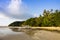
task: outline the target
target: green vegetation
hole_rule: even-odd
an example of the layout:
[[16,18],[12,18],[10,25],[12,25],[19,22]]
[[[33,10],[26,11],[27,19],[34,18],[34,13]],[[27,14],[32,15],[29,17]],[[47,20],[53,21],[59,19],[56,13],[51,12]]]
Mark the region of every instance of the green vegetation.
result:
[[15,22],[9,25],[10,26],[18,26],[27,25],[37,27],[39,26],[40,27],[44,26],[42,27],[49,27],[56,26],[54,27],[60,26],[60,11],[58,10],[53,11],[53,9],[49,10],[44,10],[43,15],[41,15],[38,17],[28,19],[25,21],[18,23],[20,22]]
[[16,21],[12,23],[7,26],[23,26],[21,25],[25,22],[23,21]]
[[53,9],[49,10],[51,11],[47,10],[44,10],[43,15],[39,15],[41,16],[35,18],[31,18],[25,21],[24,24],[25,25],[34,26],[38,27],[37,26],[43,27],[41,26],[46,27],[44,26],[48,27],[53,26],[57,27],[55,26],[60,26],[60,11],[58,10],[53,11]]

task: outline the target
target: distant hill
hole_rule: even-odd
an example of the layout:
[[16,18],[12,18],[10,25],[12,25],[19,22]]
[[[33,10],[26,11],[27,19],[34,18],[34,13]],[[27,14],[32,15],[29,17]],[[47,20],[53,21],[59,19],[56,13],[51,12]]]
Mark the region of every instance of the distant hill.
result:
[[26,21],[17,21],[13,22],[7,26],[20,26]]

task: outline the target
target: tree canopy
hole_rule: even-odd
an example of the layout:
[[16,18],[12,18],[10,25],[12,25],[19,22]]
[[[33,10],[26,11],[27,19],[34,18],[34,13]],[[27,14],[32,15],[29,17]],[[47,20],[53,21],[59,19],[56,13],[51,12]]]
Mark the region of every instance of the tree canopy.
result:
[[42,16],[41,14],[40,16],[35,18],[31,18],[25,21],[24,23],[25,25],[34,26],[41,26],[39,27],[43,26],[47,26],[45,27],[52,26],[60,26],[60,11],[58,10],[53,11],[53,9],[49,10],[47,10],[45,9]]

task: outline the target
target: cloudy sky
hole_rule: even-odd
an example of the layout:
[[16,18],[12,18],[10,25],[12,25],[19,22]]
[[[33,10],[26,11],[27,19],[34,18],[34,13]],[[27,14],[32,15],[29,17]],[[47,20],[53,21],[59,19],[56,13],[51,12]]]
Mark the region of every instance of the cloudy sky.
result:
[[56,10],[54,9],[59,9],[60,11],[60,0],[0,0],[0,26],[6,26],[14,21],[22,21],[32,17],[38,17],[41,13],[42,15],[43,10],[45,9],[49,10],[52,9]]

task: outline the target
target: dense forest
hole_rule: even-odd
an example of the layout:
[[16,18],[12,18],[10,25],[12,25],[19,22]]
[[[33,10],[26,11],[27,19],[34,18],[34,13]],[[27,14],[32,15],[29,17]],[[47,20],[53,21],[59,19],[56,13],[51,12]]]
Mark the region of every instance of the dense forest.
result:
[[[16,26],[21,26],[24,25],[24,26],[27,25],[36,27],[40,26],[38,27],[47,27],[56,26],[54,27],[60,26],[60,10],[56,10],[50,9],[52,10],[46,10],[46,8],[43,12],[43,15],[41,15],[38,17],[27,19],[28,20],[21,22],[23,23],[17,23]],[[11,25],[9,24],[9,26],[13,26]],[[18,25],[18,24],[19,24],[20,25]]]
[[23,21],[16,21],[12,23],[7,26],[23,26],[21,25],[25,22]]

